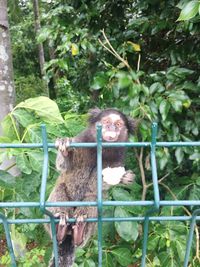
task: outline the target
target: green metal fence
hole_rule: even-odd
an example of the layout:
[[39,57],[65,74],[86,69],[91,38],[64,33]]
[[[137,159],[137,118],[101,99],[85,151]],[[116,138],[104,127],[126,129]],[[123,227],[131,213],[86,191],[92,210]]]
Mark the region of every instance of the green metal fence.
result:
[[[0,202],[0,208],[38,208],[49,218],[39,219],[9,219],[2,213],[0,213],[0,223],[2,223],[4,227],[7,242],[7,246],[11,257],[11,262],[12,266],[17,266],[10,235],[9,224],[20,224],[35,223],[39,224],[50,223],[51,225],[53,241],[53,249],[55,257],[55,266],[58,267],[58,255],[56,235],[55,224],[58,223],[58,219],[55,219],[51,213],[46,209],[49,207],[59,207],[96,206],[98,209],[98,217],[85,219],[89,222],[98,222],[98,266],[102,267],[102,223],[105,222],[116,221],[120,222],[127,221],[139,221],[144,223],[141,267],[145,267],[146,254],[148,242],[148,237],[149,221],[190,221],[190,229],[185,250],[185,257],[183,267],[187,267],[188,265],[194,230],[195,225],[197,220],[200,220],[200,209],[196,209],[191,216],[151,216],[163,206],[200,206],[200,201],[193,200],[169,201],[160,201],[156,162],[156,147],[173,147],[200,146],[200,142],[156,142],[157,128],[157,123],[152,123],[152,133],[151,142],[118,143],[102,143],[101,132],[101,125],[97,126],[97,143],[72,143],[71,147],[97,147],[97,201],[86,201],[82,202],[78,201],[62,202],[46,202],[45,199],[46,186],[48,173],[48,148],[53,148],[54,144],[47,142],[47,137],[45,125],[42,125],[42,144],[0,144],[0,148],[43,148],[44,154],[44,159],[40,195],[40,202]],[[152,175],[154,194],[154,200],[148,201],[102,201],[102,147],[123,147],[146,147],[150,149]],[[102,210],[104,206],[149,206],[149,210],[144,217],[114,218],[102,217]],[[74,218],[70,218],[69,222],[75,222]]]

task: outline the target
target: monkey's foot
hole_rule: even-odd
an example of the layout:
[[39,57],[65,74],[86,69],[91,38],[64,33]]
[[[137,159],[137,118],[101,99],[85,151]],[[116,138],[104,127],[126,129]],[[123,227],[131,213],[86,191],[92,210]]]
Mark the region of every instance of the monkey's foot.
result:
[[121,181],[121,183],[129,185],[127,184],[129,184],[133,183],[135,178],[135,174],[130,170],[126,171],[126,173],[122,176]]
[[55,146],[62,154],[62,155],[66,157],[71,149],[70,150],[70,145],[72,141],[72,138],[68,138],[68,137],[66,138],[57,138],[55,142]]
[[57,226],[57,232],[56,234],[58,243],[61,244],[65,239],[67,234],[68,228],[68,222],[67,224],[68,219],[68,215],[63,212],[59,213],[54,214],[55,218],[60,218],[59,224]]
[[79,215],[81,216],[78,216],[76,220],[76,224],[72,227],[73,232],[74,244],[76,246],[78,246],[82,244],[84,240],[83,239],[84,231],[86,224],[87,223],[83,220],[88,216],[84,215]]

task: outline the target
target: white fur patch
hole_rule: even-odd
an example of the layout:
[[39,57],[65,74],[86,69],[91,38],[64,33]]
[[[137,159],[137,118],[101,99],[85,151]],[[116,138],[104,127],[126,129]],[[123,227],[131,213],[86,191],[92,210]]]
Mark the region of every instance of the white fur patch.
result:
[[121,119],[121,117],[119,115],[115,114],[111,114],[107,116],[113,120],[111,121],[116,121]]
[[110,185],[114,185],[119,184],[122,178],[122,177],[125,173],[125,168],[123,167],[116,167],[112,168],[108,167],[102,170],[103,180],[104,182]]

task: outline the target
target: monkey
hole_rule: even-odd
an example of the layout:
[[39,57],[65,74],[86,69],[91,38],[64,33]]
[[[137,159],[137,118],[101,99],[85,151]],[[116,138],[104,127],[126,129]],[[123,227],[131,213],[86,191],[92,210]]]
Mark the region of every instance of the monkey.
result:
[[[58,178],[55,186],[48,199],[49,202],[68,201],[96,201],[97,197],[97,151],[96,147],[88,148],[73,148],[69,146],[73,142],[79,143],[96,142],[96,126],[99,122],[102,126],[102,142],[127,142],[129,135],[134,133],[134,120],[124,114],[117,109],[111,108],[101,110],[96,108],[89,111],[88,124],[88,128],[75,137],[69,138],[70,137],[56,139],[55,145],[58,150],[56,161],[56,167],[61,172]],[[59,222],[56,228],[56,234],[58,245],[58,249],[59,267],[72,267],[75,259],[75,248],[84,246],[95,232],[96,227],[96,223],[85,222],[85,218],[93,218],[97,217],[97,207],[52,207],[47,209],[57,218],[59,218]],[[102,168],[115,168],[124,166],[125,151],[124,147],[117,147],[109,148],[104,147],[102,150]],[[129,184],[133,182],[134,175],[132,171],[127,171],[120,179],[120,183]],[[55,266],[55,260],[53,256],[49,263],[49,267]],[[75,218],[75,223],[68,223],[68,218]],[[47,224],[46,229],[51,237],[50,226]],[[107,185],[102,187],[106,190],[111,186]]]

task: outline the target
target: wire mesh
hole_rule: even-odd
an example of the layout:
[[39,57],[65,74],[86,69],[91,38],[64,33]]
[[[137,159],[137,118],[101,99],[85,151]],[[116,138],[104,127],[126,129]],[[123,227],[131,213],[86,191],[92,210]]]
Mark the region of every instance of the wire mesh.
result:
[[[183,267],[187,267],[188,265],[194,230],[196,221],[200,220],[200,209],[196,209],[191,216],[153,216],[159,209],[160,207],[167,206],[175,207],[176,206],[200,206],[200,201],[192,200],[184,200],[164,201],[160,200],[158,179],[156,163],[156,147],[181,147],[200,146],[200,142],[156,142],[157,128],[157,123],[152,123],[152,135],[151,142],[107,143],[102,143],[101,130],[101,125],[97,125],[97,143],[72,143],[71,146],[79,148],[82,147],[97,147],[97,201],[85,201],[55,202],[46,202],[46,188],[48,173],[48,149],[55,147],[53,143],[48,143],[45,125],[42,125],[42,143],[28,144],[0,144],[0,148],[42,148],[44,152],[43,168],[40,195],[40,202],[0,202],[0,208],[39,208],[48,218],[39,219],[8,219],[4,214],[0,212],[0,223],[3,224],[4,229],[7,242],[7,246],[11,257],[11,264],[13,267],[17,266],[10,234],[10,229],[9,225],[14,224],[40,224],[49,223],[51,224],[53,244],[53,250],[55,258],[55,266],[58,267],[58,253],[55,224],[58,223],[58,219],[54,218],[53,214],[46,209],[50,207],[67,207],[90,206],[96,206],[98,210],[98,217],[85,219],[89,222],[98,222],[98,266],[102,267],[102,222],[111,222],[136,221],[144,223],[141,267],[145,267],[148,241],[149,222],[154,221],[190,221],[190,229],[185,250],[185,258]],[[150,149],[152,177],[153,183],[154,200],[140,201],[103,201],[102,196],[102,147],[147,147]],[[144,217],[128,217],[124,218],[120,217],[103,217],[102,212],[104,206],[144,206],[149,207],[149,209]],[[69,222],[75,222],[75,219],[69,217]]]

